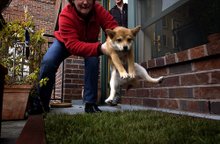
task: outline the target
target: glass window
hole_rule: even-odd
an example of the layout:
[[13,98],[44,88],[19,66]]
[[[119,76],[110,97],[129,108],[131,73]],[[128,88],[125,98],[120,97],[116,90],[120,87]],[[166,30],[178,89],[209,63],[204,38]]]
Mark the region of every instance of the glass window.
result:
[[162,11],[163,11],[175,4],[175,3],[179,1],[180,0],[162,0]]
[[[140,45],[143,45],[144,49],[139,51],[139,55],[144,55],[139,57],[145,58],[140,61],[145,61],[154,58],[185,50],[205,43],[206,39],[204,34],[194,19],[193,14],[193,7],[190,3],[190,1],[187,2],[174,9],[170,12],[166,14],[162,13],[174,5],[180,0],[148,0],[140,2],[141,8],[141,22],[143,26],[145,22],[149,24],[143,28],[144,42]],[[147,53],[151,53],[150,57],[143,57]],[[151,20],[153,20],[152,25],[147,22]]]

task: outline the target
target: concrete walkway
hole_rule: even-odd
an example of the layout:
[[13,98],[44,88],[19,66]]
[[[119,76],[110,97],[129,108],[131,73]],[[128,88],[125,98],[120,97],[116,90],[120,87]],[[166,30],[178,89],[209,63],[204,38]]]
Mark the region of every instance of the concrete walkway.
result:
[[[175,110],[164,109],[148,107],[139,106],[131,105],[126,105],[120,104],[117,106],[113,106],[103,105],[98,107],[103,111],[108,111],[112,112],[117,111],[134,110],[148,110],[159,111],[168,113],[184,115],[196,117],[205,118],[209,119],[220,120],[220,115],[208,114],[204,114],[188,112],[181,111]],[[84,113],[84,105],[82,101],[80,100],[76,100],[78,101],[73,101],[72,104],[73,104],[72,107],[66,108],[57,108],[51,109],[51,112],[54,113],[65,113],[69,114]]]
[[[73,114],[84,113],[84,105],[82,101],[83,100],[75,100],[73,101],[72,102],[72,107],[64,108],[51,108],[50,114],[51,113],[62,113]],[[149,108],[141,106],[138,106],[126,105],[119,104],[116,106],[102,105],[98,107],[104,112],[106,111],[111,112],[119,111],[132,110],[149,110]]]

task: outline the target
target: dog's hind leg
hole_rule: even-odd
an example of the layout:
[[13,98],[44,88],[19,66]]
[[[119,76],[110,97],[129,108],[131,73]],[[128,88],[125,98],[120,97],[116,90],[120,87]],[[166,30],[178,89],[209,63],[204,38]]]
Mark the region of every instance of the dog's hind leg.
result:
[[117,73],[115,67],[112,71],[111,75],[110,84],[110,93],[109,97],[104,101],[107,103],[112,103],[113,100],[116,94],[116,91],[119,85],[119,79],[120,79],[118,75],[117,77]]
[[140,65],[136,63],[135,64],[135,68],[137,76],[139,76],[143,79],[147,80],[149,82],[155,83],[159,83],[163,80],[163,76],[156,78],[152,78],[148,73],[145,68]]

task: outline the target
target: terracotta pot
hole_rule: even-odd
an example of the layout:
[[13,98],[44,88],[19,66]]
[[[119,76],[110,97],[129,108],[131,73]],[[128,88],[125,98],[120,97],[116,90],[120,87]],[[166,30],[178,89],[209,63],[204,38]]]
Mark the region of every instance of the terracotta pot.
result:
[[216,33],[208,35],[208,41],[211,42],[216,42],[214,41],[220,40],[220,33]]
[[9,85],[11,86],[6,85],[4,88],[3,99],[3,105],[2,116],[2,120],[16,120],[23,119],[25,118],[25,114],[28,100],[30,90],[32,86],[33,85]]
[[1,136],[1,127],[2,115],[2,111],[3,97],[4,83],[5,75],[6,75],[8,71],[7,72],[7,68],[3,67],[0,63],[0,138]]

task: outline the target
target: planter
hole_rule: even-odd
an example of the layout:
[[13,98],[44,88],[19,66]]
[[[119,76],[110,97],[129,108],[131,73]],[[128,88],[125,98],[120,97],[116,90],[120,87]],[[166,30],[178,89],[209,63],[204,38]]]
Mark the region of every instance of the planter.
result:
[[6,75],[8,71],[7,68],[3,67],[0,63],[0,137],[1,135],[1,127],[2,115],[2,111],[3,97],[4,83],[5,75]]
[[23,119],[25,118],[25,114],[27,106],[28,99],[30,90],[32,86],[32,85],[8,85],[4,87],[3,102],[2,120],[16,120]]

